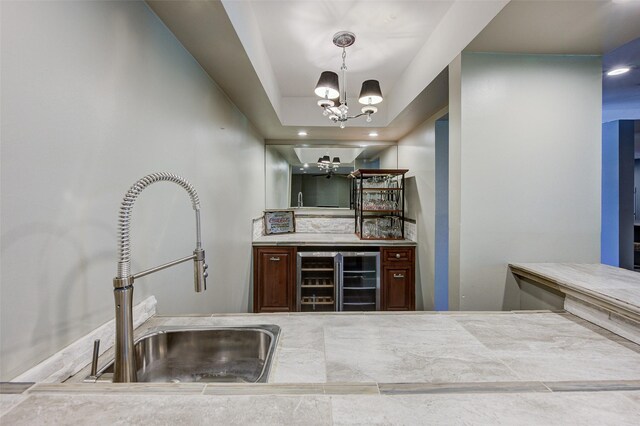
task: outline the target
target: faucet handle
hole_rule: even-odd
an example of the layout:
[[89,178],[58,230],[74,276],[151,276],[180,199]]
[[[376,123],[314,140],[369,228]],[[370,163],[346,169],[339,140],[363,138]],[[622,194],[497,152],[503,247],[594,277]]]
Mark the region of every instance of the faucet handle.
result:
[[98,360],[100,343],[100,339],[96,339],[94,342],[92,355],[92,359],[90,375],[92,377],[97,377],[98,365]]

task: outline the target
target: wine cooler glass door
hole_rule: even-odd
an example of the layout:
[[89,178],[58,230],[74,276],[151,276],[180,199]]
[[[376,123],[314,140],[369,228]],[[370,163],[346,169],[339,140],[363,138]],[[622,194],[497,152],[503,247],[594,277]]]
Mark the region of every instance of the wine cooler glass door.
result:
[[306,253],[298,253],[298,311],[303,312],[317,312],[336,311],[336,300],[337,296],[336,287],[336,271],[337,267],[336,262],[337,257],[335,253],[326,252],[318,253],[314,252]]
[[342,311],[374,311],[380,309],[380,254],[374,252],[368,253],[341,253],[340,281],[341,287],[340,307]]

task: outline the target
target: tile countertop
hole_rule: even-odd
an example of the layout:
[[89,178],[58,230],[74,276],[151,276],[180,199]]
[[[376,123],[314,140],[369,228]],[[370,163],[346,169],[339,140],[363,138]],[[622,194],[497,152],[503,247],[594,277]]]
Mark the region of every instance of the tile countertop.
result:
[[541,263],[514,263],[509,265],[513,272],[517,274],[521,271],[530,275],[533,280],[540,278],[558,286],[563,292],[571,291],[581,293],[621,307],[634,316],[640,316],[640,273],[602,264]]
[[63,384],[37,384],[21,395],[0,395],[0,424],[38,424],[45,420],[53,424],[150,424],[406,424],[423,423],[492,424],[634,424],[640,414],[640,346],[567,313],[540,311],[486,313],[452,312],[325,314],[243,314],[181,317],[153,317],[135,331],[138,336],[150,328],[166,325],[197,326],[230,326],[260,324],[278,324],[282,329],[268,384],[141,384],[77,383],[87,374],[87,369]]
[[289,233],[287,234],[267,235],[258,237],[252,241],[254,246],[352,246],[415,246],[416,242],[408,239],[400,240],[362,240],[354,234],[307,233]]

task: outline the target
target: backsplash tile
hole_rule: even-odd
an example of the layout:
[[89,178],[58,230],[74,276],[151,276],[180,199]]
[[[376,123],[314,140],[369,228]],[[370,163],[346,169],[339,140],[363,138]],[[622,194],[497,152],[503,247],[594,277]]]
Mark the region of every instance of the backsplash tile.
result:
[[[353,217],[342,217],[328,216],[324,217],[318,216],[300,216],[296,215],[295,222],[296,233],[329,234],[352,234],[355,232],[354,221]],[[252,235],[254,240],[265,235],[263,217],[253,219],[252,228]],[[405,221],[405,239],[413,241],[417,241],[417,225],[411,221]]]
[[255,240],[255,239],[264,235],[264,232],[263,217],[259,217],[259,218],[254,219],[252,225],[252,239]]
[[335,234],[354,233],[354,218],[318,217],[296,217],[296,232],[303,233],[324,233]]
[[417,242],[417,224],[410,222],[405,220],[404,226],[405,234],[405,239],[411,240],[412,241]]

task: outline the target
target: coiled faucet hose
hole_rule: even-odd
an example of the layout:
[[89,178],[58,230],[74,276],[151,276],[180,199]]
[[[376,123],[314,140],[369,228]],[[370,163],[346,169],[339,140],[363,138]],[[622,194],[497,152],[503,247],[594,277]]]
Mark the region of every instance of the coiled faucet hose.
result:
[[[150,174],[140,179],[132,185],[125,195],[120,208],[118,222],[118,246],[119,256],[117,278],[124,278],[130,276],[130,228],[132,208],[137,198],[145,188],[154,183],[162,181],[166,181],[176,183],[187,191],[190,197],[193,208],[198,213],[200,209],[199,198],[195,189],[188,181],[181,177],[171,173],[161,172]],[[198,235],[198,244],[200,240],[199,229],[197,229]]]

